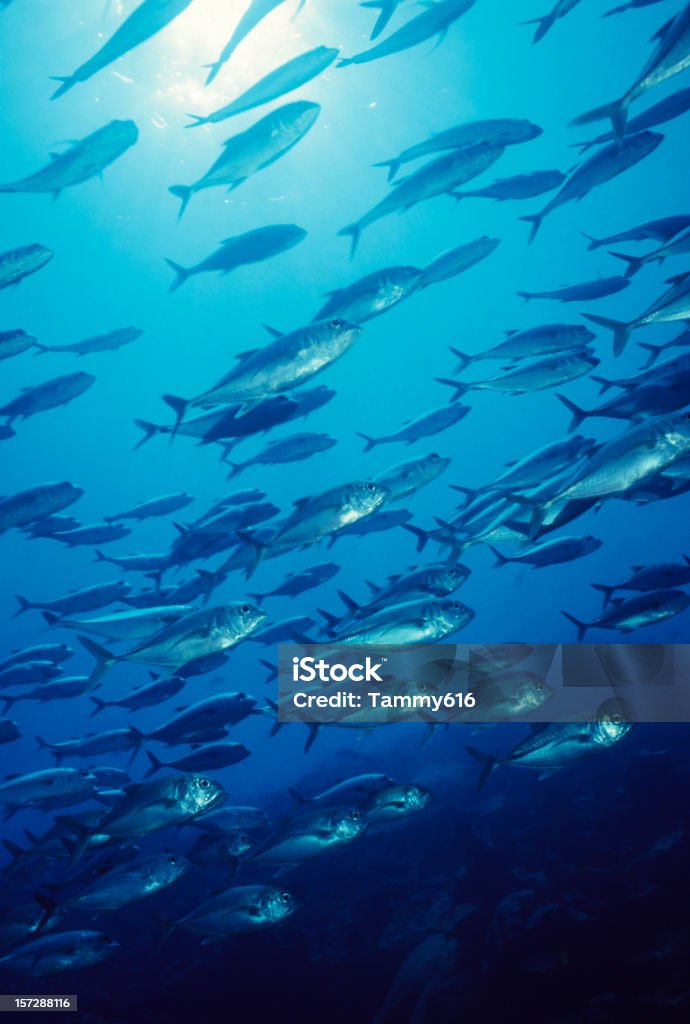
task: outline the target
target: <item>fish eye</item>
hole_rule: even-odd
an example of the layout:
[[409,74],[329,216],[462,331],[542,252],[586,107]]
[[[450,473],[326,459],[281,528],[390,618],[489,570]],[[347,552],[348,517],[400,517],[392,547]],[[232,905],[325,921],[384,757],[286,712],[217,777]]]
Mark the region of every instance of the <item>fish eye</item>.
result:
[[537,682],[536,688],[538,692],[543,692],[545,687],[543,682],[539,682],[538,684]]
[[246,604],[243,604],[240,608],[240,613],[245,615],[249,613],[251,609],[250,605]]
[[351,813],[351,819],[354,821],[359,821],[361,818],[361,812],[357,810],[353,810]]
[[622,716],[618,713],[614,713],[611,717],[611,722],[615,724],[622,724],[623,720]]
[[338,319],[334,319],[329,322],[329,327],[334,330],[341,328],[344,324],[343,320]]
[[170,855],[168,858],[168,863],[172,865],[176,864],[177,862],[177,857],[174,855]]
[[201,788],[206,789],[210,787],[210,780],[207,778],[201,778],[198,783]]
[[431,462],[435,462],[439,461],[440,457],[437,453],[432,453],[429,457],[429,458]]
[[284,904],[289,904],[291,901],[291,897],[289,893],[285,892],[284,892],[280,894],[280,901]]
[[374,491],[375,489],[375,484],[370,482],[365,484],[365,488],[370,492]]

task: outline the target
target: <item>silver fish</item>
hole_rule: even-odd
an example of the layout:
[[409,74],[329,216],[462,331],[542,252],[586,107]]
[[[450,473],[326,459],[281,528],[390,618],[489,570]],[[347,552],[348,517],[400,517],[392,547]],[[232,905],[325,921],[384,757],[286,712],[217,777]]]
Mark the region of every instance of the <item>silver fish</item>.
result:
[[637,241],[652,240],[665,243],[690,227],[690,215],[677,215],[650,221],[624,231],[602,238],[598,239],[586,234],[584,236],[589,242],[588,250],[592,250],[623,241]]
[[39,347],[36,339],[22,330],[16,330],[4,331],[0,332],[0,361],[17,355],[32,347]]
[[588,374],[599,365],[600,360],[593,356],[588,348],[577,352],[567,352],[563,355],[547,357],[532,363],[525,363],[498,376],[475,382],[467,383],[446,378],[437,378],[441,382],[454,388],[453,402],[473,390],[487,390],[510,394],[524,394],[551,388],[571,381]]
[[104,637],[111,640],[129,640],[142,639],[150,636],[164,627],[195,611],[191,605],[162,605],[164,606],[141,609],[129,609],[90,619],[75,619],[64,617],[49,611],[42,613],[49,625]]
[[218,249],[201,262],[189,268],[183,267],[168,258],[166,262],[177,276],[168,290],[174,292],[191,277],[201,273],[218,271],[225,276],[241,266],[265,261],[293,248],[305,239],[307,234],[305,230],[294,225],[272,225],[267,227],[253,230],[241,235],[222,240]]
[[280,439],[269,442],[265,449],[249,459],[241,463],[237,463],[227,460],[231,468],[228,478],[231,479],[249,467],[255,465],[266,465],[285,464],[308,459],[315,455],[329,450],[338,443],[336,439],[327,434],[304,433],[291,435]]
[[111,936],[95,931],[81,930],[77,931],[58,932],[29,941],[13,951],[0,958],[0,963],[17,972],[38,977],[47,974],[86,968],[99,963],[113,955],[119,947],[119,943]]
[[630,282],[627,277],[617,276],[612,276],[605,278],[599,278],[592,281],[551,290],[534,292],[518,291],[518,295],[527,301],[534,299],[543,299],[562,302],[585,301],[596,300],[609,295],[618,293],[628,287]]
[[427,597],[375,609],[366,617],[358,620],[337,634],[335,638],[338,643],[371,644],[414,644],[438,642],[466,627],[475,618],[475,612],[460,602],[452,599],[431,599]]
[[52,379],[41,384],[26,388],[18,397],[0,407],[0,415],[7,417],[8,424],[12,424],[17,418],[26,419],[39,413],[66,405],[87,391],[95,382],[96,378],[89,373],[79,372]]
[[38,350],[37,355],[60,352],[72,353],[79,357],[95,353],[107,351],[114,351],[137,340],[144,332],[140,329],[132,326],[118,329],[73,343],[60,345],[44,345],[36,342],[34,347]]
[[450,26],[470,9],[476,0],[440,0],[431,7],[425,10],[373,48],[349,58],[340,59],[338,67],[367,63],[409,49],[437,36],[440,42],[444,39]]
[[70,144],[65,153],[54,156],[50,164],[32,175],[14,182],[0,185],[0,193],[20,192],[29,193],[49,192],[57,197],[62,190],[76,185],[102,174],[103,170],[127,151],[138,139],[138,129],[133,121],[113,121],[83,139]]
[[451,346],[450,351],[459,359],[455,372],[461,372],[468,366],[477,361],[491,359],[513,362],[523,359],[585,349],[595,340],[595,334],[583,325],[565,324],[547,324],[520,332],[508,330],[506,340],[483,352],[471,355],[466,354]]
[[356,324],[361,324],[388,311],[415,292],[422,284],[425,272],[413,267],[391,267],[370,274],[347,287],[327,292],[328,300],[321,308],[314,319],[321,320],[336,316]]
[[564,537],[552,539],[531,546],[519,551],[515,556],[505,556],[494,548],[489,546],[496,558],[495,567],[501,567],[510,563],[531,565],[534,569],[552,565],[565,563],[593,553],[601,547],[603,542],[592,536],[583,537]]
[[455,405],[446,405],[428,412],[417,418],[393,434],[375,438],[360,432],[356,434],[365,441],[364,451],[368,452],[380,444],[404,442],[409,445],[419,440],[446,430],[460,422],[471,411],[469,406]]
[[17,284],[26,277],[42,269],[47,263],[51,261],[54,255],[53,251],[37,243],[5,252],[0,255],[0,290]]
[[178,676],[171,676],[159,679],[140,687],[117,699],[109,701],[93,696],[88,699],[96,706],[90,717],[92,717],[109,707],[125,708],[129,711],[136,711],[162,703],[178,693],[184,688],[187,680]]
[[380,474],[375,478],[376,482],[384,486],[390,492],[389,503],[399,500],[416,491],[437,479],[448,467],[452,460],[441,456],[434,452],[429,455],[407,461]]
[[297,904],[290,893],[263,885],[235,886],[210,899],[185,916],[171,924],[172,929],[179,927],[205,935],[204,943],[280,923],[295,911]]
[[217,186],[228,186],[232,191],[258,171],[274,163],[296,145],[312,127],[319,115],[321,108],[318,104],[300,101],[288,104],[268,114],[250,128],[225,142],[223,152],[207,173],[190,186],[174,185],[169,190],[181,203],[179,218],[183,214],[192,196],[206,188]]
[[[222,51],[217,61],[207,66],[210,70],[206,82],[206,86],[211,83],[242,41],[255,29],[257,25],[275,9],[282,4],[285,0],[251,0],[249,6],[240,20],[231,38]],[[300,0],[299,12],[304,4],[305,0]]]
[[77,803],[79,798],[86,799],[94,792],[98,780],[88,769],[52,768],[24,774],[12,775],[0,784],[0,802],[10,807],[25,807],[37,804],[44,804],[49,801],[58,801],[64,797],[74,797]]
[[560,187],[564,182],[566,175],[556,170],[548,170],[516,175],[496,180],[492,184],[479,189],[452,193],[457,200],[472,198],[490,198],[500,202],[510,200],[522,200],[536,197]]
[[650,566],[633,566],[631,574],[617,585],[592,584],[593,588],[604,595],[604,608],[609,605],[612,595],[619,590],[626,590],[644,593],[649,591],[679,588],[690,584],[690,557],[683,555],[684,562],[680,564],[672,563],[657,564]]
[[581,643],[589,629],[611,629],[626,634],[646,626],[656,624],[685,611],[690,605],[690,596],[680,589],[665,589],[647,592],[619,602],[605,610],[598,618],[590,622],[585,622],[564,611],[562,613],[577,629],[577,642]]
[[679,322],[690,322],[690,272],[685,272],[669,279],[670,286],[664,294],[635,319],[625,322],[590,314],[583,314],[593,323],[611,330],[613,334],[613,349],[615,357],[622,354],[633,331],[639,328],[651,325]]
[[363,835],[368,823],[366,817],[359,809],[350,807],[321,808],[317,803],[314,807],[286,820],[280,828],[252,855],[251,860],[255,863],[289,867],[350,844]]
[[329,67],[338,55],[339,50],[320,46],[292,59],[271,72],[230,103],[206,116],[189,115],[195,123],[185,126],[189,128],[209,123],[216,123],[270,102],[291,92],[315,78]]
[[82,489],[68,482],[37,485],[0,500],[0,533],[13,528],[19,528],[27,526],[37,519],[41,519],[63,510],[77,501],[85,493]]
[[471,242],[448,251],[442,254],[430,263],[424,270],[420,287],[427,287],[456,276],[464,272],[490,256],[500,244],[500,240],[484,236]]
[[52,79],[61,83],[51,98],[55,99],[63,95],[78,83],[83,83],[121,57],[162,30],[190,5],[191,0],[143,0],[120,26],[110,39],[87,61],[70,76],[57,76]]

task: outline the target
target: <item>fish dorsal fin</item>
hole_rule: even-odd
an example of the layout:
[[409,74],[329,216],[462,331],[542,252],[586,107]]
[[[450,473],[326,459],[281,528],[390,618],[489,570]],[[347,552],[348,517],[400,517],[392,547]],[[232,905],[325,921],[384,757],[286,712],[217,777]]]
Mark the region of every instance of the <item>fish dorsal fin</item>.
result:
[[298,499],[293,502],[293,506],[297,509],[301,508],[312,499],[308,497],[304,497]]
[[285,332],[279,330],[275,328],[270,325],[263,323],[262,325],[267,332],[273,337],[277,339],[283,337]]
[[642,565],[634,565],[632,566],[631,567],[632,571],[637,572],[642,571],[645,567]]
[[518,333],[520,332],[516,329],[509,329],[511,330],[506,330],[505,329],[504,334],[509,337]]
[[676,20],[676,16],[673,16],[656,31],[650,38],[650,42],[656,42],[661,40],[672,26]]
[[255,354],[259,349],[250,349],[252,350],[247,350],[236,354],[235,358],[239,361],[246,359],[251,356]]
[[665,284],[674,285],[679,284],[686,280],[690,275],[690,271],[686,271],[677,275],[675,275],[665,280]]
[[172,524],[182,537],[186,536],[189,532],[189,528],[177,522],[173,521]]

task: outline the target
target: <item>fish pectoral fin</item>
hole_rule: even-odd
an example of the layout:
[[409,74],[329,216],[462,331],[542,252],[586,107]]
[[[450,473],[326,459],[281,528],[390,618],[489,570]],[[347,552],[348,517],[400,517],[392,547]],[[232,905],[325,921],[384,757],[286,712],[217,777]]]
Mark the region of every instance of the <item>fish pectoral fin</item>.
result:
[[555,766],[543,770],[539,775],[537,781],[543,781],[554,775],[562,770],[562,766]]

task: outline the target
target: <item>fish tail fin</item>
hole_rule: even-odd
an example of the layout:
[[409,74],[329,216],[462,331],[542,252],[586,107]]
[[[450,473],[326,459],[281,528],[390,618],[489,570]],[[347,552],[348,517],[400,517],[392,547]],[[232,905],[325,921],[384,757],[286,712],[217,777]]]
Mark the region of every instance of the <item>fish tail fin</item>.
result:
[[610,602],[612,595],[617,588],[613,586],[594,583],[590,585],[596,590],[604,595],[604,608],[606,608]]
[[573,433],[587,417],[591,415],[590,411],[584,410],[564,395],[559,393],[556,396],[563,405],[570,411],[572,418],[568,428],[568,433]]
[[625,135],[630,100],[627,95],[615,101],[601,106],[585,113],[574,119],[571,124],[575,126],[585,124],[604,119],[610,119],[614,135],[617,141],[621,142]]
[[455,347],[449,345],[449,350],[459,361],[453,372],[458,373],[463,372],[466,367],[472,363],[473,357],[461,351]]
[[525,302],[528,302],[535,297],[534,296],[533,293],[522,291],[517,291],[517,295],[522,298],[523,298]]
[[190,200],[193,193],[193,190],[191,186],[175,185],[169,188],[170,193],[181,201],[181,206],[178,215],[178,221],[182,217]]
[[78,639],[86,649],[96,660],[96,665],[89,679],[87,691],[95,689],[99,684],[101,680],[106,673],[118,659],[113,654],[89,637],[80,635]]
[[609,251],[609,254],[620,260],[626,262],[627,266],[625,273],[625,278],[631,278],[640,270],[646,261],[645,257],[632,256],[612,251]]
[[375,167],[388,168],[387,182],[391,182],[395,178],[399,171],[401,166],[401,162],[397,157],[392,159],[378,162],[373,165]]
[[[589,379],[601,385],[599,395],[602,395],[608,391],[612,387],[616,386],[615,382],[599,376],[592,375]],[[640,347],[644,347],[641,344]]]
[[350,259],[353,259],[356,253],[360,239],[362,230],[359,222],[347,226],[336,233],[340,237],[345,237],[350,236],[352,240],[351,242]]
[[590,624],[588,624],[583,622],[567,612],[562,610],[562,613],[567,620],[577,627],[577,642],[580,643],[583,641]]
[[608,17],[619,14],[625,12],[628,8],[630,4],[626,3],[615,7],[605,12],[601,17]]
[[593,314],[583,314],[584,317],[592,322],[613,332],[613,350],[615,356],[619,356],[624,350],[630,337],[632,329],[630,325],[624,322],[608,318]]
[[51,100],[55,100],[63,95],[77,84],[77,78],[73,75],[68,76],[51,76],[50,80],[61,83],[51,97]]
[[41,613],[47,625],[51,627],[57,625],[60,621],[60,616],[57,614],[48,610],[41,611]]
[[512,559],[504,555],[494,547],[492,545],[488,545],[496,560],[493,567],[502,567],[512,561]]
[[227,476],[228,481],[241,473],[245,467],[243,463],[237,463],[233,462],[228,459],[223,459],[226,464],[230,466],[230,471]]
[[217,76],[223,66],[223,61],[219,61],[221,60],[203,66],[204,68],[209,70],[205,84],[207,86],[211,84]]
[[148,778],[160,770],[162,766],[162,762],[158,759],[156,755],[149,750],[146,750],[145,753],[150,762],[150,766],[143,777]]
[[398,0],[365,0],[365,2],[360,3],[360,7],[379,10],[380,12],[371,35],[371,41],[375,40],[381,34],[388,24],[395,11]]
[[133,451],[138,449],[150,440],[157,434],[161,432],[161,428],[156,424],[140,419],[134,419],[134,424],[144,432],[144,436],[140,439],[134,447]]
[[268,545],[260,541],[250,534],[244,531],[237,531],[237,535],[242,542],[251,548],[254,553],[252,560],[247,567],[245,573],[245,578],[250,579],[253,575],[266,554]]
[[17,618],[16,617],[30,610],[34,607],[34,604],[22,596],[20,595],[15,595],[15,598],[18,603],[20,607],[15,613],[13,617]]
[[592,251],[600,247],[603,243],[599,240],[592,236],[584,232],[580,232],[581,235],[588,240],[588,251]]
[[554,24],[556,19],[553,13],[548,13],[550,14],[521,22],[525,25],[537,25],[534,36],[531,43],[535,44],[541,40],[547,34]]
[[381,443],[380,439],[374,438],[370,436],[360,432],[356,432],[356,436],[362,438],[365,442],[364,453],[368,452]]
[[259,663],[265,667],[270,673],[264,681],[266,685],[267,684],[278,678],[278,670],[276,666],[272,663],[264,659],[259,659]]
[[103,711],[108,705],[108,702],[100,698],[93,696],[89,698],[95,706],[95,710],[93,710],[90,716],[91,718]]
[[483,768],[476,787],[477,792],[481,791],[489,780],[499,763],[497,759],[491,755],[485,752],[471,746],[466,746],[466,750]]
[[649,354],[647,362],[643,368],[645,370],[651,368],[665,349],[665,345],[656,345],[649,343],[639,343],[639,347],[647,351]]
[[528,239],[529,243],[533,242],[541,226],[545,214],[542,212],[538,214],[529,215],[519,218],[520,220],[531,224],[530,234]]
[[319,723],[304,723],[307,725],[308,733],[303,752],[308,753],[318,736],[321,726]]
[[192,119],[192,123],[186,124],[184,127],[187,129],[200,126],[204,124],[209,123],[209,118],[204,116],[200,116],[189,113],[188,112],[186,116]]
[[430,533],[428,531],[408,523],[402,523],[403,529],[404,529],[413,534],[417,539],[416,550],[417,553],[421,553],[425,548],[430,538]]
[[42,917],[34,930],[34,935],[39,934],[45,927],[58,908],[58,904],[55,900],[40,893],[34,893],[33,898],[39,905],[44,912]]
[[611,117],[616,103],[608,103],[592,109],[582,114],[571,120],[570,126],[579,126],[588,124],[607,119]]
[[161,399],[175,412],[176,420],[171,433],[171,444],[177,434],[186,414],[189,404],[189,400],[170,394],[164,394]]
[[184,284],[190,275],[190,271],[168,258],[164,258],[166,262],[176,275],[168,290],[170,294],[175,291]]
[[454,393],[451,397],[450,401],[455,402],[464,396],[471,386],[466,383],[449,378],[435,378],[436,382],[446,385],[454,389]]

